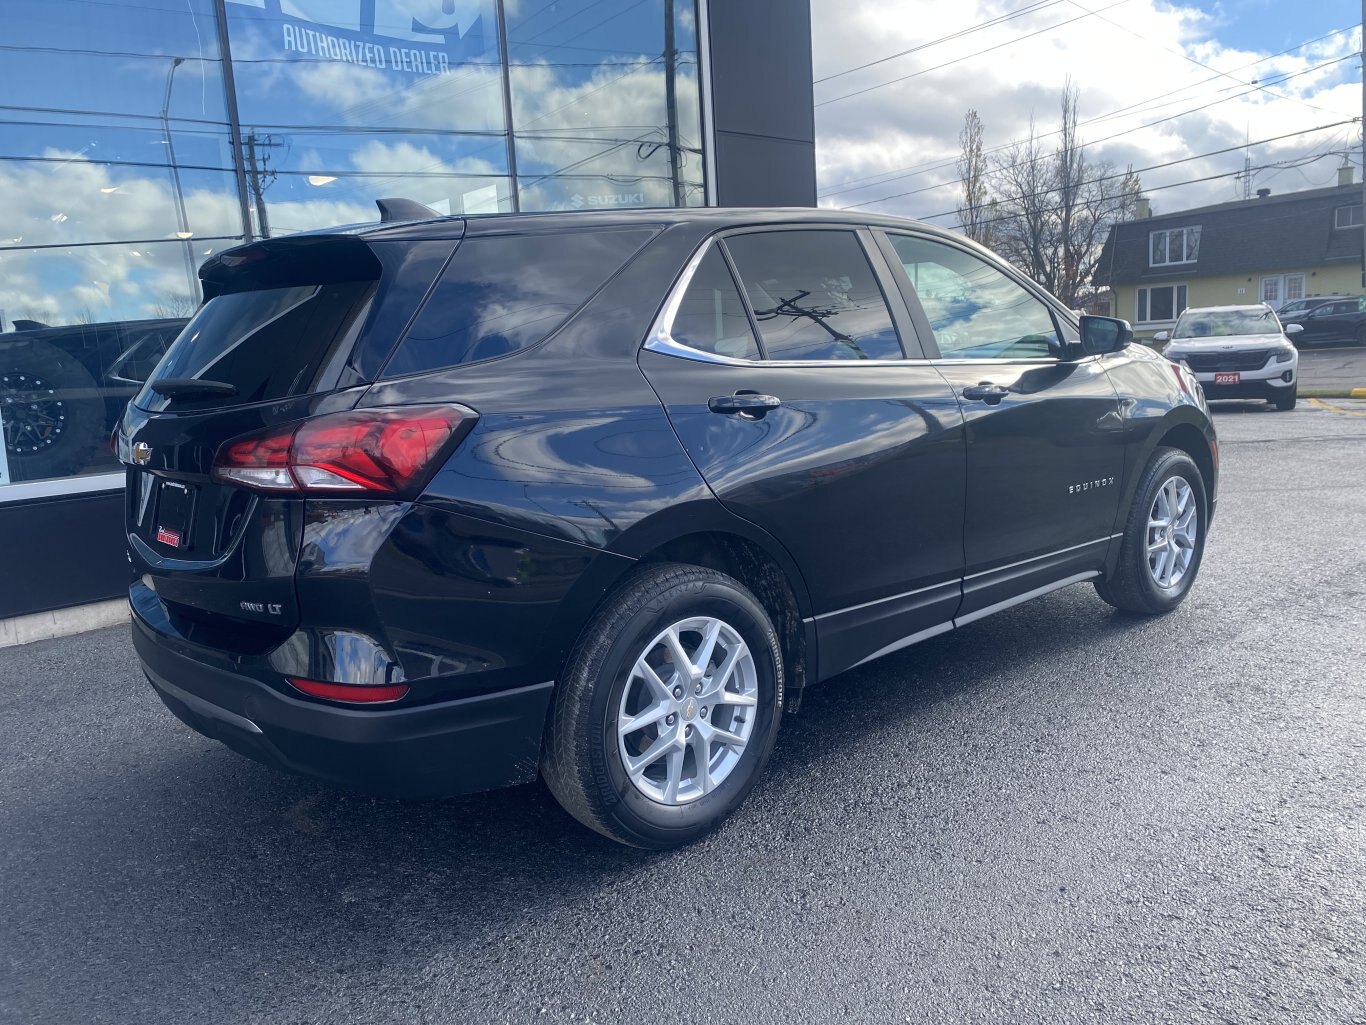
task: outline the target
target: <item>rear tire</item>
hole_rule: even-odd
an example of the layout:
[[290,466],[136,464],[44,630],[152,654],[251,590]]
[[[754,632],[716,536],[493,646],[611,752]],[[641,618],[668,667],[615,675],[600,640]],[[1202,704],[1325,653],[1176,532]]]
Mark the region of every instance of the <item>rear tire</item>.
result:
[[581,636],[555,689],[542,756],[542,776],[561,805],[583,824],[622,844],[660,850],[689,843],[710,831],[741,804],[757,780],[773,748],[783,710],[784,670],[777,634],[764,608],[740,582],[713,570],[679,563],[646,566],[606,601]]
[[1273,401],[1275,408],[1279,411],[1290,411],[1295,408],[1297,401],[1297,387],[1293,387],[1288,390],[1288,394],[1277,396]]
[[[1143,474],[1124,528],[1116,572],[1095,582],[1098,596],[1117,609],[1150,615],[1162,615],[1175,609],[1190,591],[1202,562],[1208,518],[1207,494],[1199,468],[1183,450],[1159,447]],[[1185,504],[1179,496],[1189,493]],[[1190,544],[1181,543],[1184,534]]]

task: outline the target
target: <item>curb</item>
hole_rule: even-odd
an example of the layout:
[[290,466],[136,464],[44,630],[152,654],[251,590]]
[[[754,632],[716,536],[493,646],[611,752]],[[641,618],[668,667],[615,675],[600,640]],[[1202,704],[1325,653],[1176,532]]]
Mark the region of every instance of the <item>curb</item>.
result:
[[1297,395],[1304,398],[1339,399],[1366,399],[1366,387],[1348,388],[1310,389],[1300,388]]
[[0,620],[0,648],[21,645],[37,641],[69,636],[126,622],[129,616],[127,598],[113,600],[45,612],[24,615]]

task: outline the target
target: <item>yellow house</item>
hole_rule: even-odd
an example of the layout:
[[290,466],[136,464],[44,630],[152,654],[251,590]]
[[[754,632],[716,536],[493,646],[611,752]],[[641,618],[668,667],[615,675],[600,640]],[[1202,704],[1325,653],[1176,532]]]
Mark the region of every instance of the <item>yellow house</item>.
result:
[[1109,286],[1114,296],[1114,315],[1131,321],[1140,340],[1171,327],[1185,308],[1266,302],[1275,308],[1295,299],[1324,295],[1361,295],[1363,291],[1363,191],[1352,182],[1352,169],[1343,168],[1337,186],[1276,195],[1263,188],[1254,199],[1154,215],[1147,200],[1139,200],[1134,220],[1111,226],[1094,280],[1098,286]]

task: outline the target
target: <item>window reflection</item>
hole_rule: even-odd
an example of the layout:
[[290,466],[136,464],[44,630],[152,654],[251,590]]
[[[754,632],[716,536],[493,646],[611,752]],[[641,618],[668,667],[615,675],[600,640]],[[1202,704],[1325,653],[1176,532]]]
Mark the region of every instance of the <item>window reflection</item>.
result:
[[746,233],[725,240],[749,300],[769,359],[780,360],[902,359],[902,350],[886,302],[862,247],[853,232],[822,230]]
[[697,77],[696,23],[693,5],[671,2],[660,7],[629,0],[564,0],[508,12],[507,28],[510,90],[520,201],[522,209],[568,209],[700,205],[704,203]]
[[[174,333],[199,305],[198,264],[243,239],[375,220],[377,198],[402,195],[445,213],[484,214],[516,210],[697,205],[705,203],[696,24],[693,0],[227,0],[221,27],[216,0],[7,0],[0,52],[0,193],[7,200],[0,224],[0,376],[10,373],[5,394],[33,409],[24,419],[0,402],[0,486],[116,469],[103,444],[114,418]],[[219,30],[230,40],[233,93],[229,96]],[[35,379],[55,398],[38,400]]]
[[892,244],[929,320],[942,355],[963,358],[1016,358],[1045,357],[1058,354],[1058,334],[1049,308],[1020,285],[978,257],[942,243],[908,236],[892,235]]

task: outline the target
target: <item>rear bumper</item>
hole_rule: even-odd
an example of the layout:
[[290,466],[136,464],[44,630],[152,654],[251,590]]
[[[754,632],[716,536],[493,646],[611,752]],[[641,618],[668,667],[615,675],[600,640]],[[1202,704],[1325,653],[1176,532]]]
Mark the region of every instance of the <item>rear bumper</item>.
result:
[[147,677],[165,705],[191,728],[254,760],[282,769],[371,793],[408,798],[450,797],[530,781],[537,773],[543,728],[553,685],[549,682],[451,701],[402,708],[357,710],[292,698],[258,680],[198,660],[172,646],[133,611],[132,637]]

